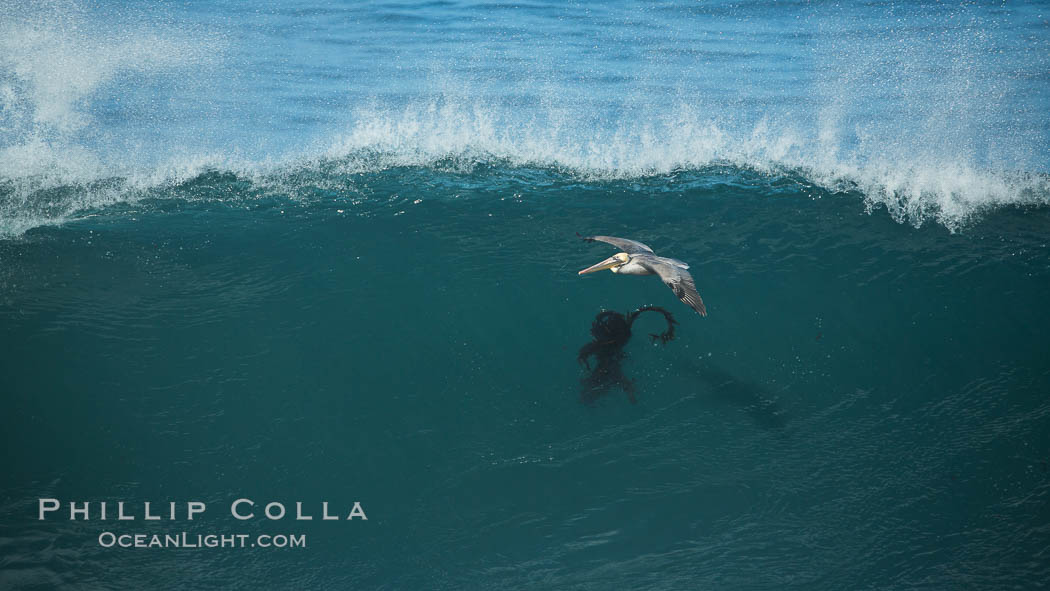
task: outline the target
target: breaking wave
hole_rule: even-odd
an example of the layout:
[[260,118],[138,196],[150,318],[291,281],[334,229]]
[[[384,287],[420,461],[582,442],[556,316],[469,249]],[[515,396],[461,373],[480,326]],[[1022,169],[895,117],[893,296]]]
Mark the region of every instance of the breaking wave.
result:
[[[611,78],[582,93],[569,94],[540,60],[504,77],[518,82],[496,87],[479,75],[443,74],[440,81],[410,80],[406,94],[382,94],[384,69],[378,65],[364,91],[343,91],[346,100],[316,101],[278,89],[258,90],[267,71],[220,26],[142,8],[140,13],[98,14],[74,2],[10,3],[0,9],[0,187],[0,237],[16,237],[38,226],[59,224],[110,205],[153,197],[180,198],[179,185],[211,171],[228,172],[274,191],[294,194],[305,177],[336,191],[348,174],[416,167],[498,175],[502,168],[534,168],[591,182],[651,177],[712,168],[800,178],[806,187],[862,199],[868,210],[885,210],[896,220],[918,226],[933,219],[954,232],[994,208],[1050,205],[1044,133],[1024,128],[1017,118],[1046,97],[1015,90],[1049,59],[1036,51],[1038,44],[1023,46],[1022,65],[988,59],[1009,29],[951,13],[940,28],[890,30],[885,41],[868,38],[863,44],[844,32],[828,33],[813,67],[816,78],[809,86],[784,88],[780,99],[723,101],[692,87],[638,99],[639,87]],[[830,29],[835,15],[814,17],[813,30]],[[319,75],[303,74],[303,84],[317,82]],[[229,92],[234,79],[246,98]],[[300,111],[285,104],[310,103]]]

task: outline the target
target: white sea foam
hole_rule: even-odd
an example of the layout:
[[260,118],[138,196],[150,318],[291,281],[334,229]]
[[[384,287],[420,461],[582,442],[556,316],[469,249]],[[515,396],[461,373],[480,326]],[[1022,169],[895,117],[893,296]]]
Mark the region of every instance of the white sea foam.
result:
[[[431,93],[392,105],[379,98],[350,107],[346,121],[310,131],[314,141],[281,146],[281,155],[241,153],[239,144],[217,146],[193,143],[193,133],[228,124],[221,116],[190,117],[189,134],[176,135],[153,108],[170,98],[123,91],[159,77],[173,78],[183,88],[186,75],[221,61],[222,38],[183,24],[151,22],[148,18],[103,21],[72,1],[14,2],[0,6],[0,237],[17,236],[38,225],[61,223],[83,211],[143,197],[153,190],[187,181],[209,170],[223,170],[292,193],[302,170],[355,172],[405,166],[458,166],[468,171],[485,162],[546,168],[593,181],[663,175],[676,170],[728,166],[775,175],[791,173],[822,189],[860,195],[870,209],[885,208],[895,219],[916,224],[935,219],[953,231],[988,209],[1005,206],[1050,204],[1042,135],[1016,133],[995,141],[1008,87],[980,61],[992,44],[976,24],[973,31],[946,28],[932,44],[918,33],[903,33],[892,43],[861,44],[840,34],[841,44],[821,53],[820,77],[805,105],[740,114],[740,104],[719,107],[708,97],[676,95],[665,103],[640,101],[616,119],[582,99],[561,99],[555,84],[528,109],[472,89],[472,81],[452,77]],[[112,127],[99,120],[98,102],[149,101],[127,112],[142,119]],[[903,114],[869,121],[858,120],[855,103],[872,88],[888,97],[873,100]],[[935,74],[913,65],[942,61],[945,46],[953,57]],[[904,63],[902,73],[888,77],[886,63]],[[119,135],[128,130],[144,135],[124,138]]]
[[[67,145],[58,150],[41,140],[3,150],[5,182],[14,187],[12,196],[0,206],[2,232],[10,237],[38,224],[57,223],[82,210],[142,197],[149,189],[184,182],[210,170],[226,171],[286,190],[302,170],[332,169],[340,173],[372,172],[399,167],[458,166],[466,172],[487,161],[512,166],[549,168],[590,181],[635,178],[717,166],[727,166],[775,175],[794,174],[823,189],[861,195],[870,209],[884,207],[896,220],[917,225],[933,218],[954,231],[984,211],[1000,206],[1050,204],[1050,184],[1046,175],[1022,170],[991,170],[963,161],[926,158],[910,160],[879,155],[838,157],[842,150],[827,142],[827,136],[761,121],[747,133],[734,132],[719,122],[680,108],[675,117],[644,124],[623,125],[608,133],[574,131],[570,122],[515,124],[509,118],[494,116],[492,108],[430,105],[421,108],[362,113],[354,126],[333,139],[279,160],[261,161],[213,153],[178,157],[144,169],[111,170],[86,150]],[[26,200],[44,190],[73,185],[72,197],[41,210]],[[16,169],[37,171],[31,175],[13,174]],[[97,184],[104,179],[120,179],[116,182]]]
[[[221,42],[213,37],[143,22],[101,21],[88,15],[80,4],[62,0],[36,2],[13,2],[0,5],[0,237],[18,235],[35,226],[60,223],[76,212],[131,199],[157,180],[158,175],[134,168],[128,155],[105,157],[95,145],[105,133],[88,108],[108,85],[135,76],[154,76],[202,66],[212,60]],[[60,189],[64,195],[43,199],[46,192]]]
[[683,105],[673,110],[673,116],[642,122],[621,122],[608,133],[592,129],[589,133],[570,121],[542,121],[516,125],[511,118],[495,115],[499,110],[476,105],[462,107],[438,103],[415,108],[363,113],[355,127],[329,144],[324,156],[343,161],[347,172],[393,166],[427,166],[437,162],[501,160],[514,165],[552,167],[593,180],[627,178],[665,174],[678,170],[724,165],[771,174],[793,173],[826,190],[861,193],[870,207],[883,206],[898,220],[919,224],[933,218],[954,230],[980,212],[1003,205],[1050,204],[1050,176],[1018,169],[984,167],[944,150],[941,154],[908,155],[909,150],[896,145],[885,151],[849,149],[834,141],[838,133],[825,126],[813,131],[763,120],[742,132],[714,118],[708,118]]

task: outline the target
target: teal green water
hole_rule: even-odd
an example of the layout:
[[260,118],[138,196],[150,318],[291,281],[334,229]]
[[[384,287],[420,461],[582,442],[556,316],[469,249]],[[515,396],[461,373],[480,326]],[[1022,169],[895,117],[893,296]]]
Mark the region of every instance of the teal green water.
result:
[[[2,414],[4,580],[16,586],[374,588],[844,588],[865,581],[873,587],[1037,586],[1046,574],[1050,365],[1044,292],[1050,278],[1046,209],[1000,211],[954,235],[940,226],[910,227],[878,211],[869,215],[854,194],[832,194],[792,179],[723,168],[626,181],[590,181],[541,169],[493,169],[471,173],[394,169],[339,178],[344,190],[316,191],[313,198],[260,197],[258,184],[229,175],[204,175],[173,189],[181,198],[149,199],[0,243],[6,411]],[[662,323],[642,317],[623,368],[637,382],[637,405],[615,390],[591,406],[581,404],[577,349],[589,340],[590,321],[602,309],[628,310],[647,303],[667,307],[679,321],[676,341],[656,347],[643,337]],[[710,316],[695,315],[655,278],[575,274],[612,250],[577,240],[576,231],[631,236],[690,264]],[[206,520],[149,525],[36,519],[36,498],[71,500],[206,501]],[[99,548],[97,535],[115,526],[117,532],[307,533],[308,549],[126,550]],[[241,495],[260,501],[362,503],[369,520],[332,523],[234,521],[225,511]]]
[[[92,0],[4,0],[0,13],[0,590],[13,589],[801,589],[1041,589],[1050,581],[1050,94],[1050,14],[1045,3],[652,1],[298,0]],[[597,314],[660,305],[676,315],[676,339],[654,346],[646,336],[665,327],[655,313],[640,317],[622,363],[638,403],[614,387],[592,404],[582,401],[587,370],[576,361]],[[616,252],[580,238],[592,234],[631,237],[689,265],[710,314],[700,318],[655,278],[576,273]],[[106,535],[186,535],[305,536],[306,548],[108,548]],[[302,507],[314,520],[234,519],[229,504],[241,497]],[[368,519],[322,521],[322,502],[343,516],[359,501]],[[144,521],[144,502],[163,510],[180,502],[178,520]],[[89,521],[69,519],[69,502],[92,503]],[[38,520],[39,498],[62,500],[62,509]],[[208,509],[190,522],[184,504],[194,500]],[[138,519],[112,519],[121,500]],[[111,518],[95,521],[104,500]]]

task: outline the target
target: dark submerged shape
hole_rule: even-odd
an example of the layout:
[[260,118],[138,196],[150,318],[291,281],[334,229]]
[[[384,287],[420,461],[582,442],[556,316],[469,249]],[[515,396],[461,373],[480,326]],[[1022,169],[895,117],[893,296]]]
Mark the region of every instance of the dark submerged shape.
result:
[[[593,341],[580,348],[577,360],[590,371],[581,381],[581,401],[588,404],[592,403],[614,386],[619,386],[626,392],[630,401],[636,403],[633,380],[623,375],[621,363],[625,355],[623,350],[631,337],[631,325],[644,312],[657,312],[663,315],[667,323],[667,329],[661,333],[649,335],[654,343],[658,341],[664,344],[674,339],[674,327],[677,323],[670,312],[659,306],[645,306],[625,315],[614,311],[604,311],[598,314],[592,324],[591,331]],[[596,360],[596,365],[592,368],[590,362],[592,355]]]

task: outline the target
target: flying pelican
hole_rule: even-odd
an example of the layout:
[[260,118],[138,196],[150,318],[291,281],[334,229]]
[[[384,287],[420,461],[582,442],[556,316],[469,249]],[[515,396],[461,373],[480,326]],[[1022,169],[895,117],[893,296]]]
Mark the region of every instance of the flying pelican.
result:
[[696,311],[702,316],[706,316],[706,308],[695,286],[694,280],[687,270],[689,265],[676,259],[657,256],[648,245],[629,239],[605,236],[592,236],[583,238],[587,242],[600,241],[610,244],[624,251],[620,252],[601,262],[578,272],[579,275],[609,269],[614,273],[633,275],[658,275],[677,297]]

